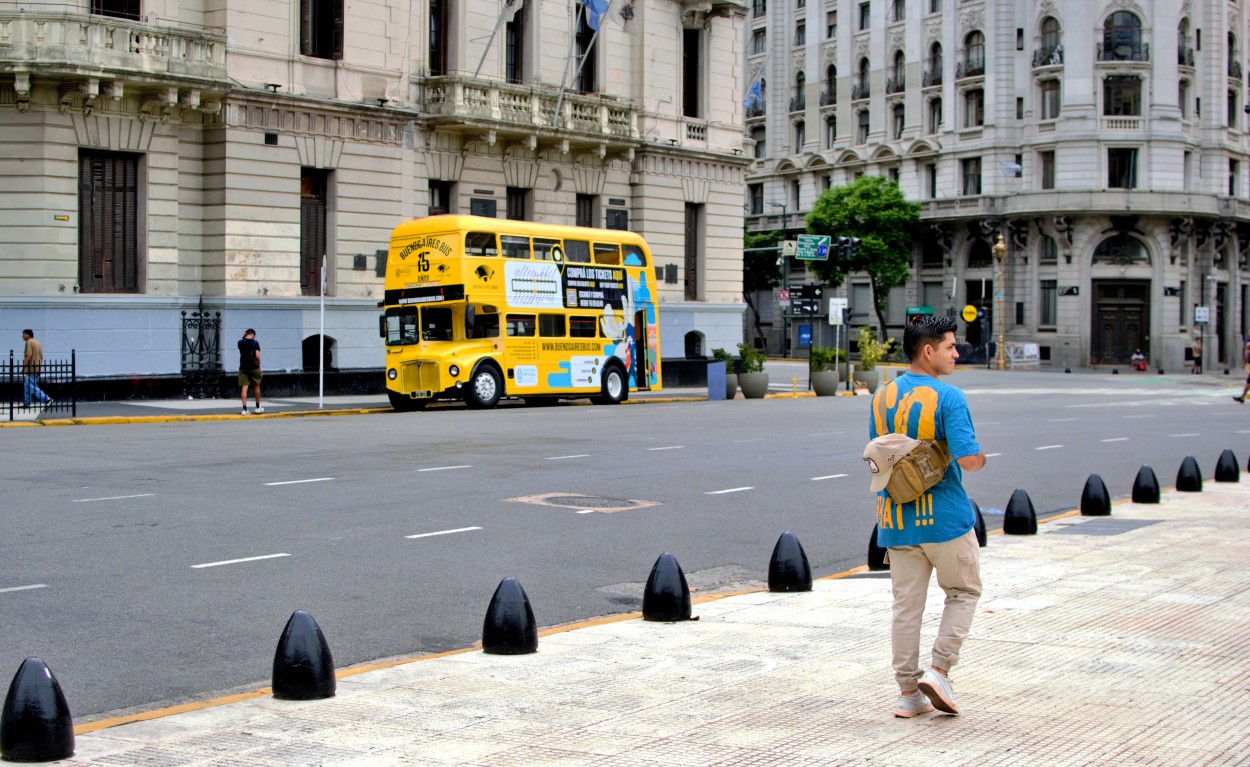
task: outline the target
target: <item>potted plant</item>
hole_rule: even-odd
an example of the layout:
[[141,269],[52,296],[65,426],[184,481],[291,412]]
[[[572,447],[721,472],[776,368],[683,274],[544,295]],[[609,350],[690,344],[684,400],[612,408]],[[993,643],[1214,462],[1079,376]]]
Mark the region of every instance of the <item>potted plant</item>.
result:
[[713,361],[718,362],[724,362],[726,373],[725,380],[725,399],[730,400],[734,399],[737,393],[738,385],[734,358],[724,348],[716,348],[712,350]]
[[876,369],[876,365],[887,351],[887,347],[885,342],[878,341],[874,330],[868,326],[860,326],[858,338],[858,348],[860,360],[855,370],[855,380],[864,383],[870,392],[875,392],[879,384],[879,374]]
[[740,355],[739,365],[738,384],[741,388],[745,398],[764,398],[768,389],[768,374],[764,372],[766,357],[764,353],[744,343],[739,343],[738,347]]
[[838,386],[841,379],[837,368],[842,356],[842,350],[829,347],[812,347],[810,354],[810,377],[812,388],[817,396],[832,396],[838,394]]

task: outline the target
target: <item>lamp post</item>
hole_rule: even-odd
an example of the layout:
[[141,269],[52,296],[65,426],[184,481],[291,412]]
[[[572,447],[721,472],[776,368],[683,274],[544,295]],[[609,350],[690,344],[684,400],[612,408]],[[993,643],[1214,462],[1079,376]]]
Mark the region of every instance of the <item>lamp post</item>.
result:
[[1005,319],[1004,308],[1005,292],[1003,284],[1003,265],[1006,252],[1006,248],[1003,236],[1000,232],[997,240],[992,249],[997,268],[995,282],[995,289],[997,300],[998,329],[995,368],[999,370],[1006,370],[1004,340]]
[[[788,319],[785,306],[781,307],[783,331],[782,346],[783,357],[789,357]],[[779,261],[781,269],[782,285],[783,290],[788,289],[788,263],[783,244]],[[782,241],[786,240],[786,231],[788,227],[788,213],[787,204],[769,201],[768,204],[782,209]]]

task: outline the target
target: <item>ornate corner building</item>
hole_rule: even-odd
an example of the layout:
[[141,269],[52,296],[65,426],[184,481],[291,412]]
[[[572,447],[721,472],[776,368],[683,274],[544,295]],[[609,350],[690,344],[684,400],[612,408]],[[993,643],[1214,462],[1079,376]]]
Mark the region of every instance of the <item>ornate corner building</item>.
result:
[[227,347],[249,326],[261,335],[267,371],[316,370],[324,262],[325,345],[337,370],[382,369],[377,317],[390,231],[405,218],[450,212],[635,230],[649,239],[663,308],[663,357],[690,357],[741,339],[741,193],[746,166],[740,101],[721,95],[743,90],[741,42],[746,11],[740,0],[362,0],[275,0],[70,0],[64,4],[0,1],[0,331],[15,339],[23,327],[34,327],[49,351],[77,349],[80,373],[88,377],[176,377],[185,372],[187,314],[221,313],[220,331]]
[[[1242,0],[752,0],[745,31],[747,78],[760,74],[762,99],[748,101],[745,120],[755,163],[747,172],[748,229],[797,228],[819,193],[866,173],[892,177],[923,209],[910,282],[889,295],[891,334],[901,331],[907,307],[926,307],[958,318],[967,304],[980,309],[987,321],[959,322],[961,336],[977,347],[1002,326],[1008,344],[1037,344],[1042,365],[1125,364],[1139,348],[1153,369],[1182,370],[1194,337],[1203,338],[1207,359],[1236,367],[1250,320],[1250,153],[1250,116],[1245,69],[1250,21]],[[854,325],[875,323],[867,281],[851,277],[845,286]],[[1006,247],[1000,282],[992,246],[1002,234]],[[781,317],[764,295],[765,314]]]

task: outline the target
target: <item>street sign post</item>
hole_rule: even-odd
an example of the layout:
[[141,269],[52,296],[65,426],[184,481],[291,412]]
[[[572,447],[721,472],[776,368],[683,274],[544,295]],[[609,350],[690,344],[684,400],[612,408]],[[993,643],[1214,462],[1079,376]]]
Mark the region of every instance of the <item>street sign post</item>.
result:
[[804,235],[798,235],[796,258],[800,260],[827,260],[832,242],[831,236],[825,235]]
[[849,299],[845,298],[834,297],[829,299],[829,321],[831,325],[840,326],[842,322],[843,311],[849,306]]

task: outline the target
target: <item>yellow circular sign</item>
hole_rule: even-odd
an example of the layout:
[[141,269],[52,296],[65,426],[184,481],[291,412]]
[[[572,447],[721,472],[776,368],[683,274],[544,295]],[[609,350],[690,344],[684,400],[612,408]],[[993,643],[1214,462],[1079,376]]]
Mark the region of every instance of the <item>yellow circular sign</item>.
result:
[[976,307],[972,305],[966,305],[962,311],[962,318],[967,322],[971,322],[977,319],[978,311]]

